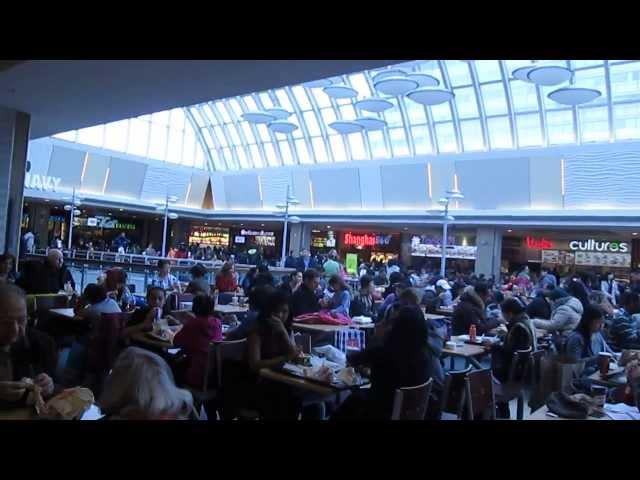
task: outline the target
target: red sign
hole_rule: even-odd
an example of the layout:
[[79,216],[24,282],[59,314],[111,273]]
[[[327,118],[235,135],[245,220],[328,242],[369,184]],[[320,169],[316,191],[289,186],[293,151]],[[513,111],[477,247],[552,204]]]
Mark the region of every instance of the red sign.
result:
[[553,249],[553,241],[543,238],[525,237],[525,241],[527,248],[532,249],[538,250]]
[[377,238],[376,235],[368,234],[363,234],[359,235],[353,234],[349,232],[345,234],[344,239],[344,245],[367,247],[368,246],[375,246]]

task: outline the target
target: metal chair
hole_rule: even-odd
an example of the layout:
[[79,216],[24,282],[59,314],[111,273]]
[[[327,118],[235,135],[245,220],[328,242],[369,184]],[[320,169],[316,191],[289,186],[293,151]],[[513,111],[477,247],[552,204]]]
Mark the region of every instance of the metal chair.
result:
[[532,347],[527,349],[514,352],[510,366],[507,381],[499,386],[497,396],[499,402],[508,402],[517,397],[517,420],[524,420],[525,388],[528,381],[530,381],[532,370]]
[[395,392],[394,401],[391,420],[424,420],[433,383],[433,377],[426,382],[418,386],[398,388]]
[[296,333],[294,336],[294,340],[297,346],[300,347],[303,353],[308,354],[311,352],[311,335],[303,333]]
[[335,332],[334,337],[334,346],[346,354],[348,350],[355,351],[361,351],[366,347],[365,342],[365,334],[363,330],[357,329],[340,329]]
[[466,375],[473,370],[469,365],[465,370],[453,371],[449,371],[446,375],[444,383],[441,412],[443,420],[456,420],[463,419],[466,394],[465,381]]
[[495,420],[496,416],[496,405],[493,386],[493,376],[490,368],[479,370],[473,370],[465,375],[465,395],[466,411],[469,419],[476,419],[479,417],[486,419],[488,413],[489,420]]

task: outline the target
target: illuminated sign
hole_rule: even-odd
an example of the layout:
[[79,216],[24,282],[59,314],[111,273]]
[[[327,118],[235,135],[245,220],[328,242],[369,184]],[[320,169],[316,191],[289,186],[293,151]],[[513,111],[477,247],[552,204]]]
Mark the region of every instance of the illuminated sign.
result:
[[391,235],[387,235],[361,234],[354,234],[349,232],[344,235],[344,244],[348,246],[365,247],[380,246],[385,245],[389,245],[391,241]]
[[580,241],[576,240],[569,242],[569,248],[574,251],[586,251],[609,252],[614,252],[625,253],[629,251],[628,243],[616,241],[612,242],[604,241],[598,241],[593,238],[585,241]]
[[320,232],[314,232],[317,234],[312,236],[311,241],[311,246],[315,248],[335,248],[336,244],[336,240],[335,235],[333,231],[329,231],[324,235],[316,235]]
[[545,238],[537,238],[526,236],[525,241],[527,248],[537,250],[544,250],[553,249],[554,245],[552,241]]
[[25,173],[25,188],[33,189],[43,191],[47,191],[56,192],[58,187],[61,182],[61,178],[35,174]]
[[229,244],[229,239],[230,237],[228,229],[213,227],[199,226],[197,227],[193,227],[188,238],[189,244],[193,244],[211,246],[222,246],[227,247]]
[[76,218],[78,226],[82,226],[105,229],[128,230],[132,231],[137,229],[137,225],[130,223],[121,223],[116,219],[111,218],[106,216],[94,216],[96,217],[82,218]]
[[242,229],[240,233],[241,235],[246,236],[251,236],[260,237],[262,236],[271,237],[275,236],[273,232],[266,231],[260,230],[262,231],[255,231]]

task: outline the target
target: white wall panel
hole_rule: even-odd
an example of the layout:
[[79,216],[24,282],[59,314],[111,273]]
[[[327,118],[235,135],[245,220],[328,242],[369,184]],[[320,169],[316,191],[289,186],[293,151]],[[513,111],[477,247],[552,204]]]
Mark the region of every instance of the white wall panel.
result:
[[444,196],[446,191],[451,189],[453,186],[455,170],[453,161],[435,158],[429,161],[431,165],[431,204],[430,208],[436,208],[438,204],[438,199]]
[[[273,209],[275,208],[276,204],[284,203],[286,195],[286,191],[288,184],[292,189],[291,172],[288,170],[275,169],[272,171],[262,171],[258,176],[262,194],[262,203],[263,207]],[[294,194],[293,190],[290,194]]]
[[480,161],[470,160],[456,162],[455,167],[459,182],[458,184],[465,197],[464,199],[459,201],[460,208],[470,208],[483,210],[498,209],[519,209],[528,208],[530,204],[529,187],[529,158],[517,158],[505,159],[497,158]]
[[[105,191],[105,195],[114,195],[135,198],[139,198],[144,184],[147,167],[145,164],[129,160],[111,156],[109,176],[107,180]],[[184,192],[181,202],[184,202]]]
[[329,169],[314,169],[310,171],[310,177],[313,185],[314,201],[315,208],[322,209],[361,208],[362,204],[360,192],[360,187],[359,172],[357,168],[333,168]]
[[384,204],[383,199],[381,175],[381,167],[377,166],[367,166],[363,165],[359,167],[360,188],[362,199],[362,207],[365,209],[382,209]]
[[300,202],[300,208],[312,208],[312,203],[311,188],[310,178],[308,170],[298,169],[291,171],[294,190],[296,197]]
[[637,208],[640,204],[640,151],[622,151],[606,150],[570,155],[565,156],[565,208],[621,207],[628,208]]
[[206,189],[209,181],[209,176],[205,174],[198,174],[194,173],[191,177],[191,186],[188,197],[186,200],[187,205],[193,207],[197,208],[201,208],[206,193]]
[[92,153],[89,153],[87,157],[87,161],[81,185],[82,191],[98,194],[102,194],[104,184],[108,168],[110,164],[110,157],[105,156]]
[[224,190],[227,203],[227,208],[232,209],[261,209],[261,205],[257,174],[252,174],[230,175],[224,177]]
[[178,197],[178,203],[184,204],[186,194],[188,187],[190,176],[186,175],[181,171],[170,167],[148,165],[142,189],[141,195],[144,200],[149,202],[164,201],[167,195],[174,195]]
[[552,156],[544,157],[533,157],[529,159],[530,191],[530,206],[534,209],[562,209],[561,157],[557,156]]
[[214,209],[223,210],[227,208],[227,203],[224,186],[224,175],[219,172],[211,172],[210,177],[213,197]]
[[27,160],[30,164],[31,167],[29,173],[32,174],[47,175],[48,173],[50,159],[53,147],[51,143],[48,139],[39,139],[41,140],[30,141],[29,144],[27,156]]
[[48,175],[52,177],[58,177],[61,179],[60,188],[65,189],[79,188],[83,164],[86,151],[57,146],[54,145],[49,165]]
[[421,163],[419,164],[411,164],[388,166],[384,166],[380,167],[383,198],[384,207],[402,209],[427,208],[429,204],[428,199],[427,174],[427,166]]

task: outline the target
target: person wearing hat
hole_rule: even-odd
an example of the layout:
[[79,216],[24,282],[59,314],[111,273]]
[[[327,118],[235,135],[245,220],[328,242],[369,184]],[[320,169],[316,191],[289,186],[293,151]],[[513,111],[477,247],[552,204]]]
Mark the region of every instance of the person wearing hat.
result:
[[577,297],[570,296],[568,292],[561,288],[555,288],[548,293],[549,299],[553,302],[550,320],[540,319],[534,319],[532,320],[536,328],[559,333],[560,335],[565,336],[572,332],[579,323],[584,310],[583,305]]
[[442,301],[442,306],[448,307],[453,304],[453,300],[451,291],[451,287],[446,279],[441,279],[437,281],[435,286],[437,295]]

